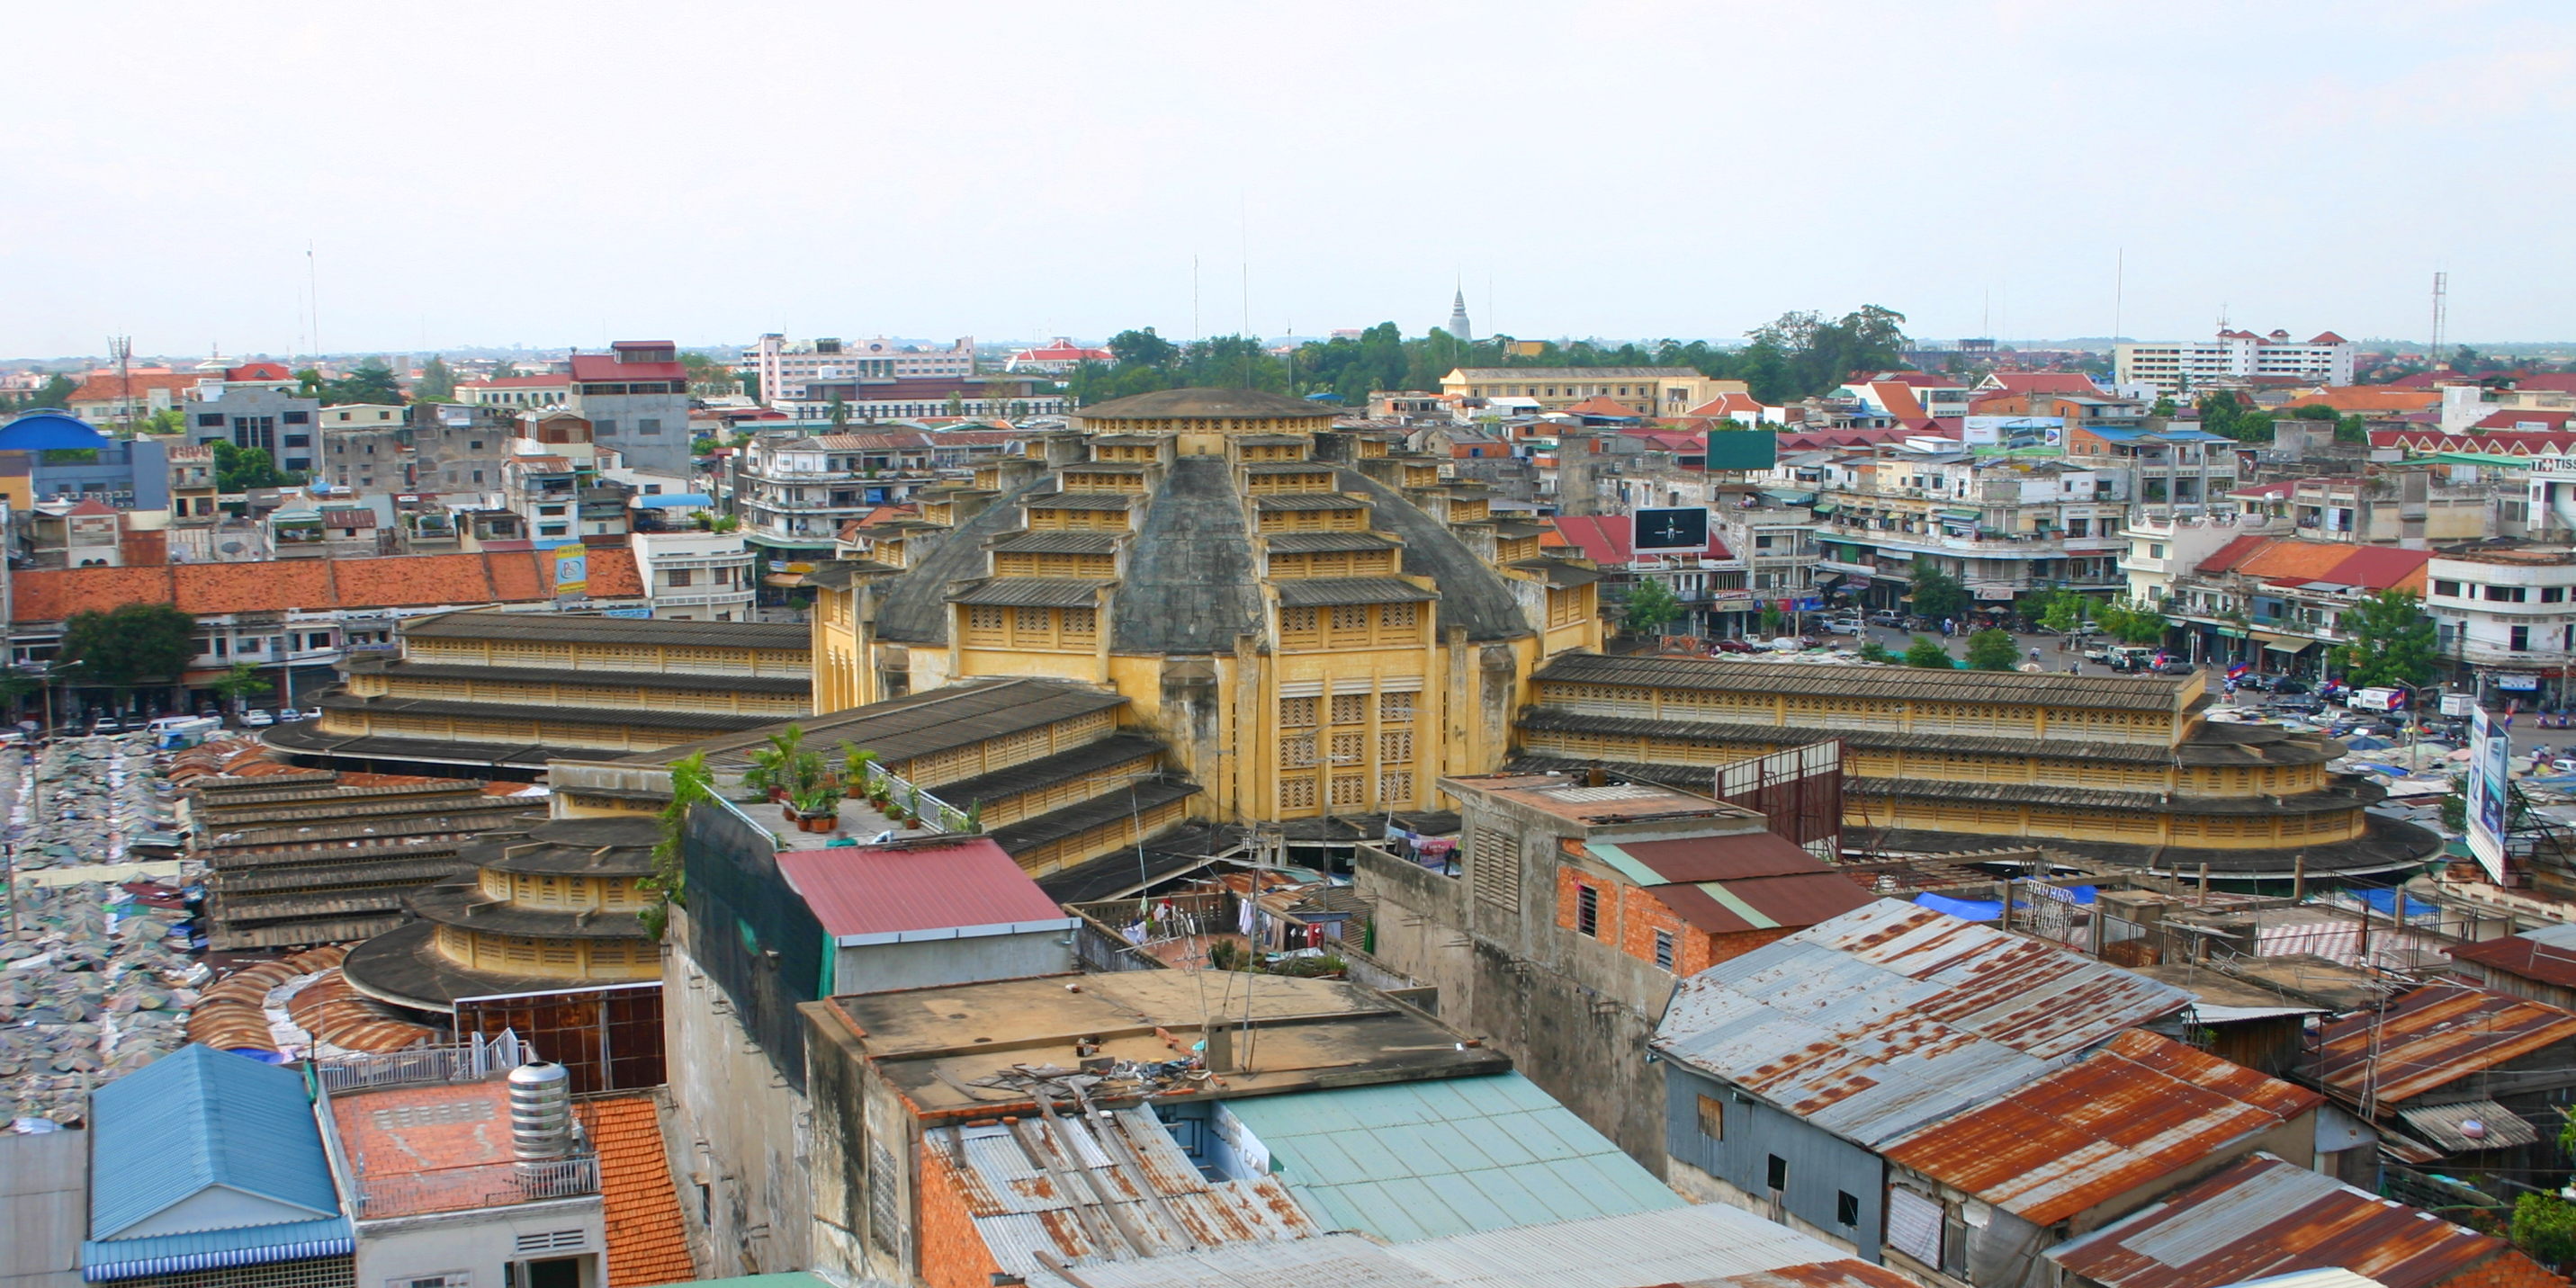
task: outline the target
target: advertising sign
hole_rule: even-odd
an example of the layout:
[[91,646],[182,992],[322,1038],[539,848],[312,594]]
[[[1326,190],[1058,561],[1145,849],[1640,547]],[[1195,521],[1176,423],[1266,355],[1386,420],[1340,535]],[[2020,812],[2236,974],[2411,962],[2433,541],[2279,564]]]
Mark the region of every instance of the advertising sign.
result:
[[1709,515],[1704,507],[1638,509],[1633,514],[1633,552],[1638,555],[1659,554],[1699,554],[1709,546]]
[[587,547],[576,542],[555,548],[554,554],[554,570],[555,596],[559,602],[571,602],[586,598],[587,586]]
[[1777,432],[1765,430],[1738,430],[1716,429],[1708,433],[1705,466],[1710,471],[1760,471],[1773,469],[1777,463]]
[[1972,415],[1962,418],[1962,441],[1974,451],[2010,452],[2015,451],[2062,451],[2065,445],[2064,417]]
[[2501,885],[2506,881],[2505,858],[2509,741],[2488,712],[2481,708],[2471,716],[2470,758],[2467,777],[2466,829],[2469,848],[2494,881]]

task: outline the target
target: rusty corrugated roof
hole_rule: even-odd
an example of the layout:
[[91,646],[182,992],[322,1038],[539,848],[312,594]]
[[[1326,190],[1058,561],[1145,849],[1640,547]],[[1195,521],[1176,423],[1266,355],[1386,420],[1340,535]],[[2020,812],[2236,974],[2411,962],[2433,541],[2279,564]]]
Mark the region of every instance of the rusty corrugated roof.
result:
[[2046,1227],[2114,1197],[2199,1162],[2228,1145],[2239,1144],[2317,1107],[2323,1097],[2159,1035],[2132,1029],[2079,1061],[1999,1100],[1902,1137],[1883,1151],[1892,1161]]
[[2068,1274],[2113,1288],[2213,1288],[2306,1270],[2340,1266],[2392,1288],[2429,1288],[2467,1272],[2530,1270],[2530,1275],[2506,1273],[2502,1283],[2558,1283],[2500,1239],[2476,1233],[2420,1210],[2372,1195],[2267,1154],[2257,1154],[2118,1222],[2046,1252]]
[[2535,1001],[2445,981],[2400,995],[2383,1014],[2360,1013],[2325,1027],[2304,1069],[2309,1076],[2335,1098],[2357,1105],[2366,1093],[2381,1105],[2399,1103],[2576,1037],[2576,1013]]
[[2179,1010],[2192,999],[2180,990],[2046,944],[1893,900],[1878,901],[1722,963],[1681,983],[1653,1042],[1668,1057],[1748,1090],[1836,1135],[1871,1148],[2029,1083],[2130,1026]]
[[1098,1116],[1050,1116],[932,1131],[925,1139],[925,1166],[944,1167],[996,1266],[1027,1278],[1056,1265],[1082,1266],[1232,1244],[1308,1238],[1322,1231],[1277,1178],[1211,1182],[1203,1177],[1149,1109],[1129,1109]]

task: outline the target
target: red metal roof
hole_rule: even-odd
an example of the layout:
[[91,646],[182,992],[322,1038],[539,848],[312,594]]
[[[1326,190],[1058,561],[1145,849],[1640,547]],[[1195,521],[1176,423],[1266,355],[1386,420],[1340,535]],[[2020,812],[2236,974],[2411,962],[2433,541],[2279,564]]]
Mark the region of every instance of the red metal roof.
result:
[[1718,934],[1729,934],[1748,930],[1809,928],[1875,901],[1849,874],[1827,871],[1687,884],[1681,883],[1646,887],[1646,891],[1697,930]]
[[1829,870],[1820,860],[1783,837],[1767,831],[1617,843],[1617,849],[1670,882],[1726,881]]
[[779,866],[831,936],[894,935],[909,932],[1064,920],[1066,916],[993,840],[979,836],[944,843],[790,851],[777,855]]
[[2516,935],[2494,940],[2458,945],[2446,950],[2456,960],[2475,962],[2495,970],[2538,982],[2576,989],[2576,951],[2545,944],[2527,937]]
[[678,362],[620,362],[615,354],[573,354],[570,360],[570,380],[593,382],[684,380],[689,375],[686,366]]
[[2375,448],[2399,448],[2428,452],[2482,452],[2503,455],[2534,455],[2565,454],[2576,450],[2576,430],[2539,430],[2521,431],[2506,429],[2446,434],[2436,430],[2390,429],[2369,430],[2370,445]]
[[2004,392],[2015,394],[2099,394],[2103,391],[2090,377],[2080,372],[1997,372],[1991,377]]
[[2328,1026],[2321,1032],[2306,1073],[2337,1099],[2358,1104],[2371,1071],[2373,1046],[2377,1048],[2375,1101],[2390,1106],[2576,1037],[2576,1014],[2546,1004],[2453,982],[2438,982],[2399,996],[2383,1015],[2358,1014]]
[[2430,1288],[2474,1271],[2480,1285],[2564,1284],[2500,1239],[2479,1234],[2420,1210],[2374,1196],[2268,1154],[2257,1154],[2114,1224],[2048,1251],[2067,1274],[2114,1288],[2216,1288],[2311,1269],[2343,1268],[2392,1288]]
[[[1558,532],[1596,563],[1605,567],[1624,566],[1636,558],[1633,548],[1633,520],[1630,515],[1604,516],[1557,516],[1551,520]],[[1723,560],[1732,556],[1713,532],[1704,557]]]
[[2492,413],[2475,423],[2473,428],[2488,430],[2519,430],[2523,432],[2546,432],[2567,430],[2570,416],[2576,416],[2576,412],[2527,409],[2503,409]]
[[2129,1030],[2096,1052],[2002,1099],[1902,1137],[1883,1151],[1891,1160],[2042,1226],[2052,1225],[2249,1140],[2317,1107],[2322,1096],[2143,1030]]

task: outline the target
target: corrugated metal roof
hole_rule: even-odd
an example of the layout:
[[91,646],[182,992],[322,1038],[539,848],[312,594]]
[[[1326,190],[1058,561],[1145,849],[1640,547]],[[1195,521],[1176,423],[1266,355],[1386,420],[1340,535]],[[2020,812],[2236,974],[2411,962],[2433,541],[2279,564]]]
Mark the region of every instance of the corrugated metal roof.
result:
[[951,594],[949,598],[954,603],[978,606],[1067,607],[1095,607],[1098,602],[1097,592],[1104,582],[1048,578],[1006,577],[988,579]]
[[1485,1230],[1683,1206],[1683,1201],[1604,1137],[1517,1072],[1499,1075],[1236,1099],[1224,1104],[1269,1151],[1275,1172],[1327,1229],[1355,1230],[1398,1243]]
[[2520,1257],[2504,1241],[2470,1231],[2422,1211],[2372,1195],[2267,1154],[2258,1154],[2117,1222],[2045,1253],[2068,1273],[2114,1288],[2208,1288],[2297,1271],[2342,1267],[2392,1288],[2426,1288],[2496,1256]]
[[1747,930],[1808,927],[1872,903],[1875,897],[1845,873],[1820,872],[1736,880],[1650,886],[1646,890],[1696,929],[1715,934],[1729,934]]
[[[1382,1247],[1359,1235],[1338,1233],[1279,1242],[1237,1243],[1198,1252],[1080,1268],[1077,1277],[1086,1288],[1200,1288],[1214,1284],[1274,1284],[1305,1288],[1637,1288],[1641,1285],[1727,1285],[1731,1288],[1908,1288],[1910,1282],[1890,1271],[1850,1259],[1820,1241],[1728,1206],[1711,1204],[1614,1217],[1568,1221]],[[1044,1272],[1028,1277],[1031,1288],[1073,1288],[1071,1280]]]
[[79,1282],[78,1266],[85,1225],[88,1172],[88,1135],[83,1131],[67,1130],[28,1134],[0,1133],[0,1282],[15,1288],[59,1288]]
[[2308,1075],[2339,1099],[2358,1104],[2366,1089],[2379,1104],[2397,1104],[2537,1051],[2576,1038],[2576,1014],[2543,1003],[2450,982],[2437,982],[2399,996],[2383,1014],[2357,1014],[2324,1028],[2307,1066]]
[[1059,1116],[934,1131],[926,1140],[932,1164],[946,1166],[991,1257],[1003,1270],[1034,1278],[1045,1270],[1041,1255],[1083,1268],[1223,1245],[1302,1239],[1320,1230],[1276,1179],[1212,1182],[1204,1179],[1150,1110],[1138,1108],[1095,1117]]
[[1966,1107],[2000,1097],[2134,1024],[2182,1009],[2190,994],[2064,950],[1904,903],[1878,901],[1717,965],[1682,982],[1659,1027],[1653,1045],[1674,1059],[1735,1084],[1837,1135],[1872,1148]]
[[86,1241],[81,1248],[82,1278],[94,1282],[163,1276],[203,1270],[268,1264],[350,1254],[354,1249],[353,1227],[347,1216],[135,1238]]
[[1265,546],[1271,553],[1305,553],[1396,549],[1398,543],[1391,539],[1374,533],[1352,532],[1291,532],[1265,535]]
[[[2455,1152],[2471,1152],[2529,1145],[2538,1142],[2541,1134],[2533,1124],[2511,1109],[2491,1099],[2470,1101],[2403,1110],[2399,1116],[2409,1127],[2444,1150]],[[2476,1122],[2482,1134],[2474,1137],[2467,1134],[2467,1125]]]
[[781,852],[777,857],[782,872],[807,903],[828,935],[890,938],[910,932],[1029,923],[1062,923],[1067,917],[992,839],[980,836],[938,845],[848,847]]
[[1390,602],[1418,602],[1438,599],[1436,593],[1394,577],[1366,577],[1282,581],[1277,583],[1281,606],[1300,607]]
[[806,651],[810,646],[809,628],[796,624],[629,619],[536,612],[459,611],[406,621],[399,630],[404,637],[481,639],[494,638],[556,642]]
[[988,543],[988,549],[999,552],[1032,553],[1113,554],[1123,534],[1103,532],[1036,530],[1015,533]]
[[193,1044],[102,1087],[93,1097],[93,1200],[90,1229],[92,1239],[109,1239],[207,1188],[223,1186],[276,1203],[278,1222],[339,1215],[340,1204],[302,1076],[291,1070]]
[[1824,864],[1799,846],[1768,830],[1661,840],[1633,840],[1614,843],[1591,841],[1585,847],[1597,856],[1625,855],[1667,882],[1735,881],[1741,879],[1826,871]]
[[2323,1097],[2155,1034],[2131,1029],[2081,1060],[1999,1100],[1902,1137],[1882,1151],[1892,1161],[2043,1226],[2065,1220],[2118,1195],[2202,1161],[2218,1150],[2250,1139],[2318,1106]]
[[[804,729],[807,747],[835,748],[843,740],[877,752],[887,761],[896,762],[1126,704],[1126,699],[1116,694],[1057,681],[1035,679],[974,679],[838,712],[780,721],[757,730],[616,758],[621,763],[663,766],[693,752],[704,751],[720,777],[737,773],[748,764],[749,751],[767,744],[764,733],[795,724]],[[562,756],[574,760],[610,759],[603,752]]]
[[1750,662],[1569,653],[1557,657],[1534,675],[1535,680],[1709,690],[1739,690],[1860,699],[2006,703],[2088,709],[2179,711],[2187,680],[2157,677],[2077,676],[2049,673],[1981,672],[1837,666],[1791,662]]

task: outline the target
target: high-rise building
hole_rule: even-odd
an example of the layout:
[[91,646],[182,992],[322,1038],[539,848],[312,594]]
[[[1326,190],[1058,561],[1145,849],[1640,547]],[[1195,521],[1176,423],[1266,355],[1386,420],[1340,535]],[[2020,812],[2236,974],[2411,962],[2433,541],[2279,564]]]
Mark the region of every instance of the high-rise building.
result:
[[2248,386],[2260,378],[2285,378],[2325,385],[2352,384],[2356,345],[2329,330],[2306,341],[2293,341],[2287,331],[2276,329],[2267,336],[2241,330],[2222,330],[2211,340],[2121,343],[2115,346],[2116,384],[2124,390],[2133,385],[2146,385],[2162,393],[2180,393],[2199,389]]

